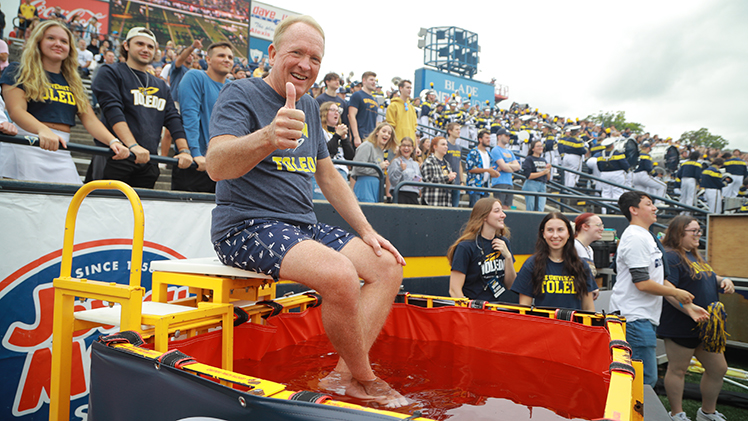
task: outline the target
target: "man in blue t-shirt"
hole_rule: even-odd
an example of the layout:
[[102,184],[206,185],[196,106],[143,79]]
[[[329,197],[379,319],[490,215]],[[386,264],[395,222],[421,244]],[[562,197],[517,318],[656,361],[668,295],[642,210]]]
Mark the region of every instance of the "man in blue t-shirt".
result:
[[363,74],[362,78],[363,84],[362,89],[354,93],[351,97],[349,102],[348,115],[350,126],[353,136],[354,147],[358,147],[361,143],[374,129],[376,125],[378,110],[378,104],[372,95],[376,87],[376,73],[368,71]]
[[[492,149],[490,155],[491,157],[492,167],[500,172],[499,178],[492,178],[492,187],[503,189],[513,190],[512,177],[512,173],[516,172],[520,170],[519,162],[511,151],[507,147],[510,141],[510,132],[504,128],[497,130],[497,146]],[[495,192],[494,197],[498,198],[505,208],[510,208],[513,204],[513,193],[503,193]]]
[[[447,134],[447,141],[448,151],[444,158],[449,163],[451,168],[457,175],[451,184],[460,185],[462,178],[462,165],[461,161],[462,147],[456,142],[460,137],[461,127],[460,123],[452,122],[447,124],[446,128]],[[460,190],[450,190],[451,203],[452,207],[459,207]]]
[[[207,171],[217,183],[211,237],[218,257],[225,264],[270,275],[274,278],[298,282],[316,290],[322,297],[322,320],[326,333],[340,358],[334,372],[320,381],[321,388],[355,397],[376,400],[379,404],[392,408],[409,404],[406,399],[374,374],[368,359],[369,350],[382,329],[400,285],[404,260],[397,250],[371,227],[347,184],[333,165],[328,152],[316,101],[306,94],[316,80],[324,52],[323,30],[309,15],[286,18],[276,29],[273,41],[268,50],[272,71],[266,78],[248,78],[228,84],[219,95],[210,122],[210,143],[206,159]],[[360,237],[355,237],[341,229],[317,221],[312,202],[312,176],[316,179],[326,198]]]
[[208,71],[193,69],[186,73],[179,85],[179,89],[181,101],[181,114],[189,150],[178,152],[191,154],[198,168],[181,169],[175,166],[172,172],[172,190],[215,193],[215,182],[206,174],[205,155],[208,149],[209,133],[208,123],[210,122],[213,107],[221,90],[226,83],[226,78],[233,65],[233,54],[231,45],[227,42],[221,42],[210,45],[207,50]]
[[191,67],[194,60],[197,58],[195,52],[200,49],[202,49],[202,42],[199,40],[194,40],[194,42],[189,46],[183,48],[179,53],[170,70],[168,82],[172,93],[172,96],[178,108],[179,106],[179,96],[178,87],[182,79]]
[[315,98],[320,106],[325,102],[329,101],[338,104],[341,119],[343,124],[347,126],[349,125],[348,118],[348,103],[337,95],[338,88],[340,88],[340,77],[337,73],[331,72],[324,76],[325,90]]

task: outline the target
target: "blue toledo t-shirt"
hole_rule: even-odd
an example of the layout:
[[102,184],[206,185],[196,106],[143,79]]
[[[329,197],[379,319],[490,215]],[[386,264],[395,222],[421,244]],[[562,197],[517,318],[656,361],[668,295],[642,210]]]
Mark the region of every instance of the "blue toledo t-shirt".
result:
[[[463,294],[470,299],[494,302],[519,303],[518,295],[506,288],[504,282],[506,261],[502,254],[492,249],[491,241],[479,236],[474,240],[460,242],[455,249],[453,257],[451,270],[465,274],[465,279],[462,289]],[[493,277],[497,278],[503,292],[496,298],[488,284]],[[498,237],[505,242],[511,253],[510,241],[504,237]]]
[[[503,159],[506,164],[517,160],[512,152],[499,146],[492,148],[490,153],[491,161],[491,167],[496,170],[500,171],[496,162],[499,159]],[[496,178],[492,178],[492,186],[499,184],[512,184],[512,174],[505,172],[500,172],[500,176]]]
[[[668,251],[666,255],[669,268],[668,280],[676,287],[691,292],[694,296],[693,303],[707,310],[710,304],[719,300],[719,287],[714,270],[707,264],[699,265],[691,252],[687,253],[688,262],[684,263],[678,254],[673,251]],[[691,318],[668,302],[663,301],[660,323],[656,332],[663,337],[684,338],[698,338],[697,323]],[[689,266],[693,268],[696,276],[692,277]]]
[[[68,83],[62,74],[47,72],[51,87],[43,96],[44,102],[38,102],[29,100],[27,104],[27,111],[38,120],[45,122],[65,124],[69,126],[75,126],[75,118],[77,114],[77,107],[76,99],[70,89]],[[16,62],[10,64],[3,72],[0,78],[0,84],[6,84],[12,86],[16,83],[17,77],[20,70],[20,64]],[[18,88],[23,90],[23,85],[19,85]]]
[[[543,287],[542,292],[539,296],[535,296],[533,292],[533,287],[531,279],[535,263],[535,254],[524,263],[513,284],[511,290],[520,294],[535,298],[535,306],[540,307],[563,308],[577,310],[582,309],[582,305],[581,300],[576,297],[576,290],[574,286],[574,277],[564,274],[563,267],[563,263],[556,263],[547,258],[546,273],[543,282]],[[585,261],[584,265],[587,276],[587,288],[588,292],[598,289],[590,269]]]
[[[219,181],[216,186],[216,207],[213,211],[211,236],[213,242],[223,237],[230,229],[248,219],[257,218],[279,220],[297,225],[316,223],[312,199],[312,182],[318,160],[328,158],[329,154],[319,118],[319,108],[317,103],[310,95],[304,95],[296,102],[296,108],[304,111],[306,118],[303,134],[296,149],[277,150],[266,157],[251,170],[239,178]],[[277,93],[262,78],[247,78],[228,84],[222,90],[214,107],[209,126],[210,138],[225,135],[242,137],[268,126],[274,119],[278,110],[285,105],[286,99]]]
[[375,129],[378,111],[378,104],[374,97],[361,90],[352,95],[348,105],[351,107],[357,108],[356,119],[360,137],[362,141],[367,136]]

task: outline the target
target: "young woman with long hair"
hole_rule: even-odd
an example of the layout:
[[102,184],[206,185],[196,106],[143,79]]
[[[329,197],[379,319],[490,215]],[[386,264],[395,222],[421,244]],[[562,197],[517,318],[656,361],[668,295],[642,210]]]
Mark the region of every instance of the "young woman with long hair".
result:
[[[414,159],[415,142],[409,137],[405,137],[401,141],[394,159],[388,169],[388,175],[391,188],[403,181],[413,181],[420,182],[422,178],[419,165]],[[399,192],[397,203],[419,205],[420,186],[404,186]]]
[[[530,143],[529,150],[530,154],[525,159],[522,165],[522,172],[526,178],[522,188],[523,191],[545,193],[547,184],[552,167],[542,156],[545,147],[543,140],[534,140]],[[525,195],[526,211],[536,211],[543,212],[545,208],[546,197],[541,196]]]
[[418,147],[416,151],[415,156],[416,161],[422,164],[428,155],[431,147],[432,139],[428,137],[425,137],[420,140]]
[[56,20],[48,20],[37,27],[30,36],[22,55],[20,64],[14,63],[7,68],[0,79],[3,95],[10,118],[19,128],[19,135],[38,137],[41,149],[23,145],[3,144],[0,156],[0,177],[40,181],[82,184],[69,152],[58,150],[61,144],[64,149],[70,137],[70,128],[75,125],[76,114],[89,133],[98,139],[108,139],[110,148],[115,152],[115,159],[126,159],[130,152],[117,138],[108,131],[95,115],[90,105],[78,72],[77,51],[72,45],[74,37],[71,31],[63,24]]
[[[356,150],[354,161],[373,163],[379,165],[382,170],[386,171],[390,163],[384,157],[384,150],[394,150],[397,144],[394,129],[389,123],[381,122],[376,126],[374,130]],[[373,203],[378,201],[380,184],[377,172],[373,169],[354,166],[350,174],[354,179],[353,190],[359,202],[368,202]]]
[[[439,184],[447,184],[452,182],[457,176],[445,158],[448,151],[448,144],[446,138],[439,136],[432,139],[430,150],[421,167],[421,171],[424,182]],[[422,203],[426,205],[435,206],[451,206],[451,195],[450,190],[441,188],[429,187],[423,187]]]
[[511,289],[520,294],[519,303],[525,305],[531,305],[534,298],[536,306],[562,308],[576,310],[594,311],[592,292],[597,287],[589,267],[577,254],[571,235],[572,231],[570,221],[560,212],[553,212],[546,215],[540,224],[534,254],[523,265]]
[[509,231],[504,222],[506,215],[498,198],[487,197],[478,200],[473,208],[469,219],[457,241],[448,249],[447,257],[451,265],[449,294],[453,297],[465,297],[475,300],[518,303],[518,295],[509,290],[517,276],[513,264],[515,260],[512,254],[509,239]]
[[84,26],[81,19],[79,15],[73,14],[68,23],[69,28],[74,34],[77,38],[81,38],[83,35]]
[[[320,117],[323,124],[324,133],[327,140],[328,151],[332,159],[345,160],[350,160],[354,159],[355,153],[351,138],[348,134],[348,128],[341,120],[341,110],[337,103],[330,101],[326,101],[320,107]],[[344,179],[348,180],[349,168],[344,165],[335,165],[335,167]]]
[[698,358],[705,370],[701,381],[702,405],[697,412],[696,421],[725,421],[724,417],[716,411],[717,400],[727,368],[723,350],[714,349],[700,335],[699,323],[709,321],[711,313],[706,310],[711,304],[719,302],[719,292],[733,294],[735,290],[733,282],[728,278],[717,275],[710,266],[701,256],[698,249],[702,231],[698,221],[694,217],[681,215],[673,219],[667,228],[663,242],[665,247],[669,272],[668,281],[678,288],[687,290],[694,296],[692,304],[682,304],[672,297],[665,297],[668,302],[663,304],[657,335],[664,339],[668,365],[664,380],[666,390],[671,409],[671,417],[675,420],[688,420],[682,406],[685,374],[694,355]]

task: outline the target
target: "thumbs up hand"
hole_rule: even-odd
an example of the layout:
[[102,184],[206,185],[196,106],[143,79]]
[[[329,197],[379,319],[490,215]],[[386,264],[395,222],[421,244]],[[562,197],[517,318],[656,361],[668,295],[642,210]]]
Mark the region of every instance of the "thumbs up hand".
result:
[[285,106],[279,109],[274,120],[270,125],[271,131],[270,141],[276,149],[292,149],[298,146],[298,141],[301,137],[305,122],[305,115],[303,111],[295,109],[296,97],[296,91],[294,85],[290,82],[286,82],[286,102]]

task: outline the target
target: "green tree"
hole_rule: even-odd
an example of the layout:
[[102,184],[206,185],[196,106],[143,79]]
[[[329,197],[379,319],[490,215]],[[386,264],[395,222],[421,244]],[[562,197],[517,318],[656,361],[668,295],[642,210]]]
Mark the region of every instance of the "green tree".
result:
[[591,121],[604,127],[604,128],[615,127],[618,131],[622,131],[628,128],[633,132],[637,134],[643,133],[644,125],[636,122],[627,122],[626,120],[624,111],[610,112],[604,112],[600,111],[598,114],[594,114],[586,117],[586,120]]
[[683,133],[678,141],[683,145],[702,146],[712,148],[722,149],[728,145],[729,141],[728,141],[720,136],[711,134],[705,127],[695,131],[688,131]]

